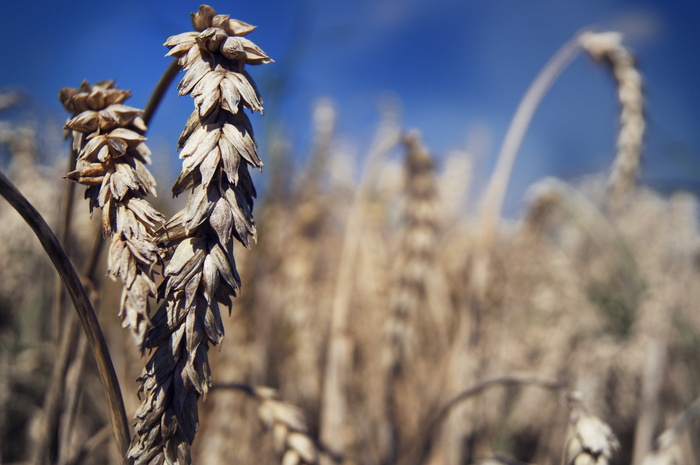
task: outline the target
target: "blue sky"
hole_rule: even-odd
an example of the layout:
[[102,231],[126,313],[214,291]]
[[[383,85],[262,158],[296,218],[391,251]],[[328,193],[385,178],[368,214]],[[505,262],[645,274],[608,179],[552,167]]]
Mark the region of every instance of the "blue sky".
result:
[[[250,71],[262,89],[267,117],[286,125],[301,151],[308,137],[312,104],[318,97],[329,97],[337,103],[342,138],[356,141],[360,150],[367,145],[377,120],[377,103],[388,94],[401,101],[404,126],[420,129],[428,146],[439,156],[452,148],[463,148],[475,133],[490,135],[491,141],[478,161],[483,176],[488,173],[514,110],[533,78],[556,50],[582,28],[621,30],[639,61],[644,76],[648,99],[649,131],[643,178],[656,187],[700,186],[699,128],[700,112],[700,28],[696,28],[697,8],[687,1],[557,0],[259,0],[210,2],[220,12],[259,26],[249,37],[277,61]],[[153,87],[168,63],[162,44],[168,36],[191,29],[189,15],[200,3],[180,1],[78,1],[68,2],[6,2],[0,24],[4,42],[0,89],[19,87],[32,97],[35,107],[60,121],[66,118],[56,96],[60,87],[77,87],[82,80],[116,79],[119,86],[132,89],[131,105],[143,107]],[[581,56],[565,72],[539,108],[519,154],[509,203],[515,206],[525,187],[545,175],[568,177],[606,169],[614,152],[617,106],[611,77],[600,67]],[[152,148],[175,158],[175,140],[191,108],[190,98],[178,98],[169,91],[149,131]],[[261,146],[265,136],[258,130]]]

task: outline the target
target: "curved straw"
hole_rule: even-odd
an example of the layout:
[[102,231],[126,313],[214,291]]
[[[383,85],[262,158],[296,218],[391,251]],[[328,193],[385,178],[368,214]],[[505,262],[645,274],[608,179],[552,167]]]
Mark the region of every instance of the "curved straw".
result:
[[119,384],[103,335],[93,309],[86,292],[76,272],[52,231],[38,212],[9,180],[0,171],[0,193],[23,218],[35,233],[64,283],[73,302],[96,360],[99,373],[108,402],[110,417],[115,438],[120,455],[124,458],[130,442],[128,424],[123,401]]
[[488,240],[497,229],[506,192],[517,152],[534,113],[546,93],[561,73],[576,56],[581,49],[578,33],[574,38],[560,48],[545,66],[525,94],[518,107],[509,127],[499,154],[494,172],[491,177],[484,196],[481,224],[482,240]]
[[527,373],[513,373],[482,380],[464,390],[447,401],[438,408],[431,411],[423,422],[421,437],[414,444],[407,462],[412,465],[419,465],[426,462],[433,446],[436,435],[441,425],[456,406],[490,388],[496,386],[524,386],[533,385],[548,390],[564,392],[567,401],[574,398],[565,383],[554,379],[541,378]]
[[152,93],[141,117],[146,125],[148,126],[165,93],[181,69],[177,59],[174,59],[166,69],[160,79]]

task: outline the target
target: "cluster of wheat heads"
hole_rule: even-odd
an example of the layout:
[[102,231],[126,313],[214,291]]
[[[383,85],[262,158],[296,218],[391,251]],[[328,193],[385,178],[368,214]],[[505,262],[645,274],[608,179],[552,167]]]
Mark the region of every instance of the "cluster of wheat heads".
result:
[[[684,193],[665,199],[635,184],[644,133],[641,75],[618,34],[588,32],[576,36],[564,53],[582,50],[609,67],[617,84],[620,109],[618,149],[607,183],[598,176],[574,184],[548,178],[534,185],[520,220],[502,219],[498,200],[508,183],[508,169],[497,170],[481,211],[464,201],[470,190],[471,153],[454,152],[441,165],[415,131],[402,131],[396,108],[387,105],[359,181],[350,176],[355,158],[335,135],[336,110],[325,100],[314,111],[315,140],[307,167],[275,186],[253,220],[254,187],[248,169],[263,167],[245,109],[262,112],[262,101],[245,66],[270,62],[266,54],[245,37],[254,27],[204,6],[191,16],[194,30],[168,38],[166,45],[184,75],[177,89],[196,104],[179,140],[182,169],[172,194],[190,193],[185,206],[167,221],[146,199],[156,192],[145,135],[148,113],[125,104],[130,94],[107,81],[62,90],[60,99],[71,115],[66,124],[76,161],[65,177],[85,186],[91,210],[101,209],[99,234],[109,241],[107,274],[122,285],[115,305],[105,290],[101,307],[115,309],[147,362],[140,374],[123,367],[124,376],[138,377],[140,401],[120,452],[124,461],[140,464],[234,463],[333,464],[559,464],[697,464],[697,433],[700,331],[699,294],[697,201]],[[98,397],[84,381],[95,377],[68,335],[73,326],[65,324],[53,373],[31,377],[2,354],[0,361],[0,411],[18,411],[10,400],[20,389],[39,384],[61,385],[45,394],[42,421],[35,428],[33,463],[114,463],[98,448],[109,436],[91,412],[76,419],[81,392],[68,386],[85,385],[83,396],[93,404]],[[12,150],[14,178],[24,187],[53,185],[36,174],[31,132],[10,131],[0,125],[0,137]],[[0,233],[2,250],[22,247],[19,221],[8,222]],[[236,294],[239,300],[224,346],[222,313]],[[0,280],[3,301],[20,298],[10,285],[27,273],[19,269],[10,281]],[[3,416],[0,450],[6,454],[7,430],[17,424]],[[233,245],[256,241],[260,241],[253,254]],[[284,142],[277,140],[275,159],[285,161]],[[90,276],[91,290],[107,286]],[[28,457],[13,450],[12,461]],[[209,395],[201,410],[196,402]],[[13,212],[0,210],[3,220]]]
[[[219,305],[230,306],[241,284],[234,258],[234,240],[247,247],[257,237],[252,212],[255,191],[247,166],[262,168],[252,128],[243,108],[262,112],[261,99],[244,66],[271,62],[264,52],[244,36],[255,28],[203,5],[191,16],[195,31],[171,37],[166,43],[179,68],[186,71],[178,87],[180,95],[191,94],[196,106],[181,135],[180,144],[183,169],[173,188],[174,196],[190,190],[187,206],[168,221],[144,198],[155,193],[155,180],[146,167],[151,161],[144,134],[147,129],[141,110],[123,104],[130,94],[106,80],[93,85],[84,82],[78,89],[62,88],[59,99],[72,116],[64,126],[72,140],[73,168],[65,178],[88,186],[85,195],[92,209],[99,208],[102,213],[102,235],[109,240],[108,275],[124,284],[118,312],[140,350],[150,357],[139,379],[142,404],[135,413],[136,421],[130,446],[122,439],[129,429],[118,418],[115,422],[117,441],[125,460],[139,464],[190,464],[190,446],[198,429],[197,399],[206,394],[212,382],[207,355],[209,346],[221,343],[224,331]],[[93,312],[83,293],[75,298],[83,299],[88,313]],[[156,285],[157,268],[162,267],[161,285]],[[158,309],[153,313],[149,305],[157,298]],[[113,380],[107,391],[119,391]],[[37,463],[44,460],[43,454],[35,454]]]

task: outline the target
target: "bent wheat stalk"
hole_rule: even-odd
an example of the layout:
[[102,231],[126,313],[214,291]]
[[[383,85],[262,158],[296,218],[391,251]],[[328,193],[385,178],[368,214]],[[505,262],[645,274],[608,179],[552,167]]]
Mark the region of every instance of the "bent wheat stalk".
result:
[[0,193],[23,218],[35,233],[64,283],[72,300],[97,363],[98,371],[106,394],[111,423],[117,446],[123,458],[126,454],[129,442],[129,429],[119,383],[107,347],[105,340],[95,314],[86,292],[76,272],[52,231],[37,211],[4,175],[0,172]]
[[153,352],[140,377],[142,402],[136,413],[135,432],[128,455],[138,464],[187,464],[191,463],[190,448],[198,428],[197,398],[207,395],[211,382],[207,352],[210,345],[220,344],[224,333],[219,304],[229,305],[241,286],[233,254],[234,239],[248,247],[256,232],[252,214],[253,200],[256,193],[247,167],[262,168],[250,122],[243,108],[262,112],[262,102],[251,78],[243,67],[247,64],[264,64],[272,61],[264,52],[245,37],[255,27],[218,13],[211,7],[203,5],[191,18],[195,31],[170,37],[165,44],[186,72],[178,87],[180,95],[190,94],[194,98],[195,109],[187,121],[179,142],[183,162],[182,171],[172,188],[174,196],[190,190],[191,194],[184,209],[174,215],[160,231],[159,240],[165,245],[168,262],[164,269],[164,280],[159,293],[162,303],[153,317],[153,327],[146,336],[144,346]]
[[517,153],[535,111],[546,94],[561,73],[576,56],[580,49],[578,36],[562,46],[545,66],[527,91],[521,101],[511,122],[498,155],[496,166],[484,194],[480,236],[482,242],[490,243],[498,229],[498,224],[505,196]]
[[407,463],[414,465],[419,465],[426,462],[440,427],[454,409],[463,402],[494,386],[520,386],[533,385],[549,390],[562,392],[568,399],[571,394],[565,383],[557,380],[544,378],[525,373],[514,373],[483,380],[469,387],[445,402],[439,408],[431,410],[423,422],[423,426],[420,436],[415,442],[410,454],[407,458]]

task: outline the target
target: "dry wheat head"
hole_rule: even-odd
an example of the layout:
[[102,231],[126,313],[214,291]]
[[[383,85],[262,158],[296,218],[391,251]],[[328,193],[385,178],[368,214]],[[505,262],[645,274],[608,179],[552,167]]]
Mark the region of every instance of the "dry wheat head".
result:
[[628,49],[622,45],[622,35],[614,32],[595,33],[591,32],[585,32],[580,35],[580,44],[595,60],[604,62],[609,65],[618,85],[618,98],[621,106],[620,125],[617,142],[617,152],[608,182],[609,200],[611,207],[615,209],[620,208],[625,197],[634,187],[639,169],[645,126],[643,110],[642,78],[633,58]]
[[252,391],[259,404],[258,414],[263,424],[272,431],[275,450],[280,456],[282,465],[312,465],[317,463],[319,454],[317,447],[308,435],[308,430],[302,409],[280,399],[276,390],[266,387],[257,387]]
[[136,413],[135,433],[129,455],[138,464],[190,464],[190,447],[198,427],[198,398],[207,394],[211,381],[207,351],[210,345],[220,343],[224,333],[219,304],[230,306],[241,284],[233,256],[234,238],[247,247],[256,234],[252,211],[255,190],[247,166],[262,168],[251,125],[243,107],[262,112],[261,100],[251,78],[244,69],[245,64],[263,64],[271,61],[263,51],[243,36],[252,31],[254,27],[225,15],[218,15],[210,6],[204,5],[191,17],[195,31],[170,37],[165,44],[186,72],[178,87],[180,95],[190,94],[194,99],[195,109],[189,118],[179,140],[183,170],[173,186],[173,195],[191,190],[186,206],[165,225],[159,237],[166,247],[169,260],[164,270],[164,281],[160,291],[163,302],[153,318],[154,328],[147,336],[146,345],[153,353],[139,379],[143,401]]
[[84,81],[78,89],[65,88],[60,91],[60,99],[66,109],[74,115],[66,124],[73,141],[73,148],[77,154],[76,170],[66,175],[67,179],[89,186],[84,194],[89,201],[91,213],[95,207],[102,209],[102,234],[111,240],[108,258],[108,274],[113,279],[120,278],[124,285],[119,312],[124,327],[128,327],[136,344],[142,347],[149,324],[149,299],[157,294],[153,267],[159,260],[159,250],[152,233],[163,221],[163,216],[144,199],[149,194],[155,195],[155,180],[146,167],[150,162],[150,151],[145,143],[146,126],[140,117],[143,111],[121,103],[130,96],[130,92],[116,88],[111,80],[91,85]]
[[433,258],[436,238],[436,209],[437,193],[434,161],[421,141],[417,132],[412,132],[403,137],[406,148],[405,169],[405,188],[406,202],[401,246],[398,259],[400,270],[392,298],[387,329],[392,370],[396,369],[410,357],[412,342],[412,324],[418,309],[425,305],[428,279]]
[[618,441],[608,424],[604,422],[599,418],[586,412],[582,405],[574,405],[571,411],[571,417],[572,435],[567,446],[566,465],[609,465],[612,455],[620,446]]

